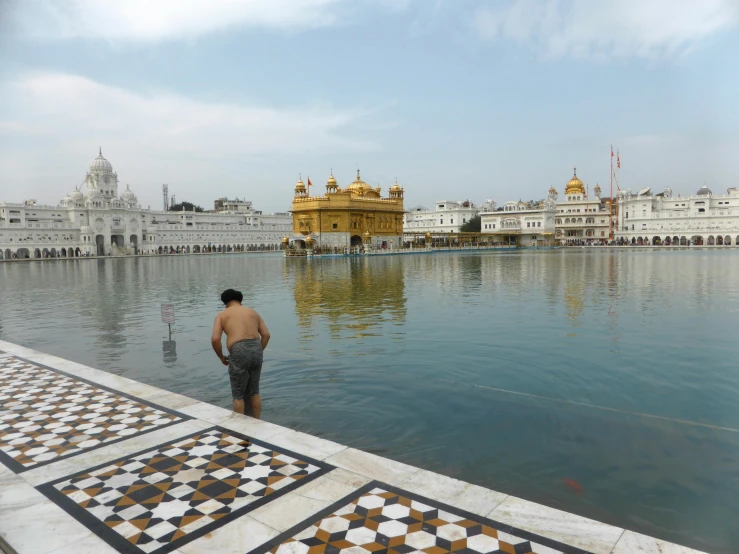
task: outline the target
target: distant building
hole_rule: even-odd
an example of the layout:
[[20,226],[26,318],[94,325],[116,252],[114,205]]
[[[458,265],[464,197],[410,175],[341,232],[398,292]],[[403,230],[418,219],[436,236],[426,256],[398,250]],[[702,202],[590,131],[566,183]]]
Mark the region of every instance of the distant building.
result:
[[312,196],[302,179],[297,182],[292,205],[293,231],[293,242],[299,241],[303,247],[313,245],[341,248],[369,244],[373,246],[390,248],[401,246],[404,208],[403,203],[404,190],[396,183],[389,189],[388,197],[382,197],[380,187],[373,187],[361,179],[359,170],[357,170],[357,178],[344,189],[340,188],[336,179],[331,175],[327,182],[325,195]]
[[76,187],[55,206],[41,205],[34,200],[28,200],[22,203],[0,203],[0,258],[15,258],[76,257],[86,255],[121,255],[141,253],[228,251],[279,248],[281,239],[291,229],[291,219],[288,213],[264,215],[257,211],[210,213],[186,211],[152,211],[141,207],[135,194],[128,186],[119,196],[119,179],[110,162],[100,152],[90,167],[81,186]]
[[635,194],[628,191],[621,192],[618,198],[618,216],[616,228],[616,239],[631,244],[666,245],[709,245],[736,246],[739,242],[739,189],[729,188],[726,194],[714,195],[710,188],[703,186],[693,196],[683,197],[674,197],[670,188],[654,195],[649,187]]
[[495,236],[496,241],[505,244],[514,244],[520,246],[554,246],[555,226],[555,218],[557,207],[555,203],[556,195],[550,191],[550,195],[540,205],[531,205],[521,201],[508,201],[501,210],[480,213],[482,227],[481,233]]
[[[556,200],[557,216],[555,222],[555,236],[557,243],[562,244],[606,242],[610,240],[610,222],[608,206],[601,200],[601,189],[597,184],[594,190],[594,198],[589,198],[583,183],[577,176],[575,168],[573,176],[565,187],[565,192],[561,200]],[[552,187],[549,191],[549,196],[558,199],[558,192]]]
[[441,200],[436,202],[435,209],[431,210],[421,207],[414,208],[404,215],[403,230],[404,234],[429,233],[433,235],[453,233],[458,233],[463,225],[478,214],[481,209],[469,201],[459,201]]

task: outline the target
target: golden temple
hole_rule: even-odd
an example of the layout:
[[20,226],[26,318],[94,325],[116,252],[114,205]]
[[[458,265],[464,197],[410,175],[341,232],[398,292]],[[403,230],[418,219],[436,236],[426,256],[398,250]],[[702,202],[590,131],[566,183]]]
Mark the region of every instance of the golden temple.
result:
[[361,179],[360,171],[358,169],[356,180],[342,190],[332,173],[327,181],[325,194],[311,197],[309,189],[301,179],[297,182],[292,204],[293,230],[295,235],[305,237],[303,246],[316,245],[323,248],[341,248],[371,244],[380,248],[400,247],[402,241],[404,208],[403,203],[404,189],[399,186],[397,182],[389,189],[388,197],[382,198],[381,187],[373,187]]

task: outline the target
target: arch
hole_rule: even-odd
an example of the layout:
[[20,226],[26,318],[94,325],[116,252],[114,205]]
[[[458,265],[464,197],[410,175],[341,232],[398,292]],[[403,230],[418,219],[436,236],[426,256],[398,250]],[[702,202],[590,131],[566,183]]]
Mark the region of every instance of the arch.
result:
[[30,258],[30,253],[29,249],[25,248],[18,248],[16,252],[16,254],[17,258],[22,259],[26,259]]
[[730,246],[731,244],[731,239],[730,235],[726,235],[724,238],[724,245]]
[[667,236],[663,241],[663,245],[664,245],[668,246],[672,244],[672,240],[671,237]]
[[74,252],[75,257],[80,257],[81,255],[81,250],[78,246],[75,250],[75,254]]
[[719,235],[716,238],[716,245],[723,245],[724,243],[723,236]]
[[702,236],[692,236],[690,241],[692,245],[702,245],[704,244],[704,240]]
[[49,250],[46,248],[44,248],[41,253],[42,256],[41,257],[45,259],[46,258],[48,258],[50,254]]
[[67,253],[66,248],[62,248],[61,251],[61,257],[67,257]]
[[689,244],[686,236],[681,236],[680,239],[679,244],[682,246],[686,246]]
[[352,235],[350,241],[350,245],[351,247],[360,246],[362,245],[362,240],[360,236],[356,235]]
[[5,259],[11,259],[12,255],[11,251],[8,247],[8,249],[5,249],[4,255]]
[[190,246],[187,246],[186,251],[189,255],[191,253],[191,249]]
[[95,239],[96,247],[96,255],[99,256],[103,256],[105,255],[105,251],[104,236],[102,235],[96,235]]
[[245,249],[245,245],[243,244],[241,244],[241,250],[243,253]]
[[678,236],[673,236],[672,239],[672,244],[676,246],[679,246],[680,244],[680,240]]
[[662,241],[660,237],[656,236],[652,238],[652,245],[661,245],[662,243]]
[[195,245],[193,248],[193,253],[200,253],[200,247],[199,245]]
[[707,240],[706,243],[708,245],[714,245],[716,244],[715,239],[713,235],[710,235]]
[[642,237],[638,237],[637,242],[638,245],[643,245],[643,241],[644,242]]
[[129,243],[130,245],[133,249],[134,254],[138,254],[139,253],[138,244],[138,236],[135,234],[131,234],[129,238]]
[[631,242],[632,245],[635,245],[636,243],[636,239],[632,237]]

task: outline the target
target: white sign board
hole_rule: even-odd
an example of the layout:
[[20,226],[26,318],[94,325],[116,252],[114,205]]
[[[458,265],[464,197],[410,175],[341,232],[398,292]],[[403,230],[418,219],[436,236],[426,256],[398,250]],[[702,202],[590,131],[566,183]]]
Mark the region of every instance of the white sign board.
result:
[[161,304],[161,319],[163,323],[174,324],[175,322],[174,306],[171,304]]

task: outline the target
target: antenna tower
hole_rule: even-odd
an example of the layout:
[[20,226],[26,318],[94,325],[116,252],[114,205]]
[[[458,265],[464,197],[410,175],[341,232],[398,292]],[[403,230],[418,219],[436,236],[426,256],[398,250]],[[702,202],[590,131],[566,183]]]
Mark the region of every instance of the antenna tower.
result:
[[170,205],[170,210],[172,210],[176,204],[176,198],[174,194],[173,194],[171,198]]
[[169,201],[168,188],[168,184],[163,184],[162,186],[163,200],[163,210],[166,211],[168,210]]

